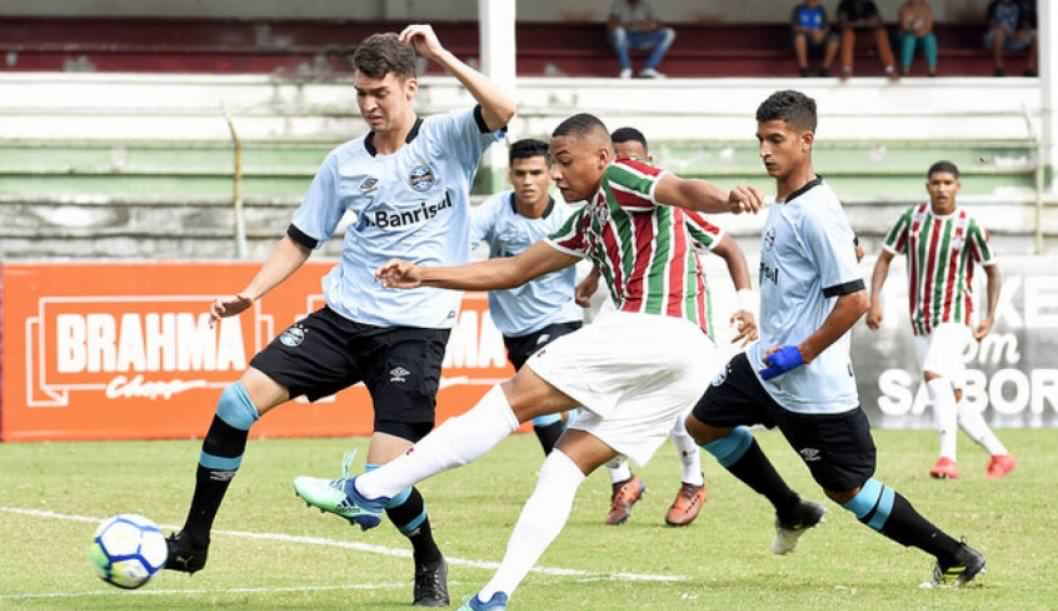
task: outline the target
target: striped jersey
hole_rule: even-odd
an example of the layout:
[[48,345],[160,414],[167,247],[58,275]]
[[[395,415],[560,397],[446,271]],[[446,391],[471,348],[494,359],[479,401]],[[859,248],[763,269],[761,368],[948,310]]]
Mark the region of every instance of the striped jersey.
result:
[[670,316],[687,319],[711,335],[711,306],[703,268],[693,243],[709,248],[718,244],[724,232],[695,212],[658,204],[654,195],[657,184],[664,174],[663,170],[642,161],[620,158],[606,168],[598,191],[547,241],[556,249],[575,256],[590,257],[599,269],[608,286],[613,303],[619,311]]
[[928,202],[906,210],[888,233],[882,247],[891,254],[907,254],[908,306],[914,335],[927,335],[940,323],[972,324],[973,300],[972,285],[975,262],[987,266],[997,262],[990,244],[988,232],[964,209],[958,208],[950,215],[936,215]]

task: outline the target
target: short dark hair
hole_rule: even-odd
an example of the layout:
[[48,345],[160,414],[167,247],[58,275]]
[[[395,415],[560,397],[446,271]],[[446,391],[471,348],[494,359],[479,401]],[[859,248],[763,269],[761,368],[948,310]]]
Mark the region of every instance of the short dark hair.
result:
[[950,161],[942,160],[934,163],[930,166],[927,175],[927,180],[931,179],[935,173],[950,173],[957,179],[959,178],[960,174],[959,170],[956,164]]
[[364,40],[357,46],[353,56],[353,64],[357,70],[372,78],[384,78],[389,72],[403,79],[416,77],[416,55],[411,45],[401,43],[396,33],[375,33]]
[[781,120],[794,127],[814,132],[817,126],[817,110],[815,100],[801,92],[793,90],[783,90],[772,93],[758,108],[756,114],[756,121],[763,122]]
[[611,139],[614,144],[618,144],[631,141],[639,142],[643,146],[644,150],[648,150],[648,143],[643,133],[639,130],[633,127],[622,127],[615,130],[611,135]]
[[548,144],[540,140],[529,138],[515,141],[511,146],[509,150],[509,163],[513,163],[515,159],[522,159],[540,156],[544,157],[549,166],[551,161],[549,153],[549,148]]
[[582,136],[600,130],[609,136],[609,132],[603,122],[597,117],[589,113],[579,113],[569,117],[560,123],[552,133],[552,137],[556,137],[572,135]]

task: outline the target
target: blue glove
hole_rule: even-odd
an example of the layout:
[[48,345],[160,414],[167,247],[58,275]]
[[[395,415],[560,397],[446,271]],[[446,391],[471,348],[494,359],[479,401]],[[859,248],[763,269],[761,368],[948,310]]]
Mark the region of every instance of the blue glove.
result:
[[765,358],[764,361],[767,367],[758,372],[763,380],[770,380],[789,371],[797,368],[804,364],[803,357],[798,348],[799,347],[787,345],[782,347],[778,350]]

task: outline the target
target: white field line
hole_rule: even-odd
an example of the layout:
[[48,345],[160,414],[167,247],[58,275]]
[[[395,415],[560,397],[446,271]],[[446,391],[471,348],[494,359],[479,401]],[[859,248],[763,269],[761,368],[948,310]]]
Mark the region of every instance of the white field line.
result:
[[145,596],[160,595],[218,594],[298,593],[343,590],[364,590],[403,589],[409,585],[404,582],[391,582],[389,583],[376,583],[288,587],[254,587],[203,589],[159,589],[121,590],[114,588],[99,590],[76,592],[56,592],[13,594],[0,594],[0,600],[57,599],[118,595],[122,596],[137,595]]
[[[410,550],[387,547],[380,545],[307,536],[299,536],[280,533],[262,533],[239,531],[217,530],[212,534],[248,539],[333,547],[392,557],[408,558],[412,555]],[[603,573],[569,568],[539,566],[532,568],[533,572],[545,575],[584,578],[588,580],[608,580],[654,582],[679,582],[689,580],[687,576],[642,574],[625,572]],[[102,518],[23,508],[0,506],[0,512],[51,519],[96,524],[102,522]],[[445,557],[449,565],[490,570],[499,569],[499,562],[477,560],[452,557]],[[177,530],[179,527],[168,525],[160,525],[165,529]]]

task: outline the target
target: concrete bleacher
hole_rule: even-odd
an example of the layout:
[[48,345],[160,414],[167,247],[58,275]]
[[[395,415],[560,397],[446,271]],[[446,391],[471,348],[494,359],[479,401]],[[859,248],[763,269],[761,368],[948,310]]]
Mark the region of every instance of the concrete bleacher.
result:
[[[168,75],[0,73],[0,78],[0,168],[0,255],[9,258],[60,256],[226,257],[232,256],[232,146],[224,113],[230,114],[243,143],[243,193],[252,256],[262,257],[285,226],[317,167],[330,148],[365,131],[348,78],[317,82],[263,75]],[[657,82],[525,77],[518,80],[519,115],[511,126],[511,137],[544,136],[563,118],[577,111],[597,112],[612,128],[635,124],[650,137],[658,161],[684,175],[708,177],[726,185],[748,182],[773,190],[757,159],[752,110],[774,89],[799,86],[819,101],[821,118],[815,165],[845,200],[854,226],[872,247],[902,206],[924,198],[922,173],[932,160],[951,157],[964,169],[964,202],[978,207],[1009,253],[1029,253],[1035,224],[1033,132],[1039,133],[1040,89],[1029,79],[909,79],[894,84],[877,77],[844,82],[816,79],[673,79]],[[472,98],[452,78],[423,77],[418,102],[421,113],[470,107]],[[751,252],[759,218],[723,219]],[[1043,224],[1051,248],[1058,247],[1058,207],[1046,205]]]
[[[128,18],[0,18],[0,71],[52,71],[157,72],[247,74],[274,73],[319,77],[350,72],[349,58],[357,43],[375,31],[400,30],[404,22],[356,21],[351,13],[349,21],[158,19]],[[790,50],[790,34],[786,24],[718,24],[674,23],[678,38],[662,67],[668,75],[683,77],[752,77],[796,74],[797,68]],[[606,76],[615,74],[618,68],[601,23],[525,22],[516,26],[518,73],[529,76]],[[992,73],[991,58],[982,46],[983,26],[939,23],[936,28],[941,47],[940,73],[947,76],[986,76]],[[434,25],[445,45],[465,60],[478,62],[478,26],[476,22],[440,22]],[[860,36],[857,75],[881,75],[881,67],[866,36]],[[1015,56],[1008,67],[1010,74],[1020,74],[1023,59]],[[925,74],[922,60],[916,62],[915,74]],[[437,66],[428,66],[426,70],[436,72]]]

